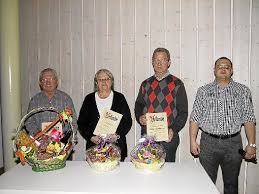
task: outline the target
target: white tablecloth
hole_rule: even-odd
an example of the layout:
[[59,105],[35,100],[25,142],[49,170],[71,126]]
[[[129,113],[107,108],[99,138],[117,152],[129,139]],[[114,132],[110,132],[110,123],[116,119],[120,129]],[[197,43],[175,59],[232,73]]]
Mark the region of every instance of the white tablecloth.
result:
[[99,194],[132,194],[136,193],[147,194],[212,194],[219,194],[219,193],[215,186],[209,178],[204,170],[200,165],[193,162],[183,163],[166,163],[160,171],[153,173],[140,170],[135,168],[133,164],[129,162],[120,163],[120,166],[113,171],[106,173],[98,173],[89,167],[87,163],[83,161],[68,161],[66,167],[62,169],[48,172],[33,172],[29,165],[21,166],[20,164],[0,176],[0,193],[3,194],[19,193],[30,194],[37,194],[41,193],[48,194],[52,193],[59,194],[64,193],[68,194],[72,193]]

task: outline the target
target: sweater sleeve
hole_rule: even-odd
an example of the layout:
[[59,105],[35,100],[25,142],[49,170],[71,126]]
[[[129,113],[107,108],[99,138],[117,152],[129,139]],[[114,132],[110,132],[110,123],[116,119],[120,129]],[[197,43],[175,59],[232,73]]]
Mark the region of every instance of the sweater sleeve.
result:
[[179,88],[176,95],[176,105],[177,115],[174,121],[171,126],[168,126],[173,129],[174,133],[177,133],[184,127],[187,120],[188,114],[188,102],[185,88],[183,83],[182,83]]
[[117,112],[120,112],[123,116],[119,125],[117,129],[116,133],[121,136],[126,136],[126,135],[129,131],[131,129],[132,123],[132,119],[129,107],[125,98],[123,94],[119,94],[119,99],[118,108],[121,110]]
[[144,90],[143,85],[141,84],[137,98],[135,102],[135,106],[134,111],[137,122],[141,125],[139,119],[141,118],[139,117],[143,115],[143,111],[145,107],[145,103],[143,98],[143,94]]
[[91,102],[90,96],[86,96],[83,103],[81,108],[80,111],[77,123],[78,124],[78,128],[79,132],[82,136],[83,138],[89,142],[91,137],[92,137],[95,126],[92,126],[91,118],[91,114],[90,107],[92,107]]

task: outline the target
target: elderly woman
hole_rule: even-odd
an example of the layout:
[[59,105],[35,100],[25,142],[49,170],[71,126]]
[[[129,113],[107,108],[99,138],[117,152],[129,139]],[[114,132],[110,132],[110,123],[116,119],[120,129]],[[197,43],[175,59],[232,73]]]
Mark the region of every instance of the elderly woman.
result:
[[[118,92],[114,91],[114,78],[112,74],[109,70],[105,69],[101,69],[95,74],[94,83],[94,92],[87,95],[85,98],[80,111],[78,121],[78,128],[80,133],[86,141],[86,149],[94,145],[99,143],[101,137],[93,135],[93,133],[100,117],[102,110],[107,109],[112,110],[119,113],[123,115],[115,134],[111,135],[113,140],[118,142],[115,143],[121,150],[121,161],[124,161],[127,156],[127,152],[126,135],[129,131],[132,125],[132,120],[130,110],[124,95]],[[119,139],[115,138],[119,135]]]

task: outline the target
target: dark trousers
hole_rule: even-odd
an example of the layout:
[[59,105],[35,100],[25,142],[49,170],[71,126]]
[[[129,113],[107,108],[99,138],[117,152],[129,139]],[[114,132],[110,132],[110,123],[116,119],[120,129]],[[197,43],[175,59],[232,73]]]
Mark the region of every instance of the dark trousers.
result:
[[177,134],[178,135],[174,135],[172,141],[170,142],[161,142],[161,144],[162,144],[164,148],[166,153],[166,157],[165,161],[168,162],[175,162],[177,148],[178,148],[180,140],[179,139],[179,135]]
[[73,155],[74,151],[73,149],[67,158],[68,161],[72,161],[73,159]]
[[234,137],[226,139],[218,139],[214,137],[209,136],[208,134],[202,133],[200,143],[201,152],[199,158],[200,162],[211,179],[215,184],[216,182],[219,165],[221,167],[222,171],[224,186],[224,194],[238,194],[238,178],[241,164],[242,160],[242,156],[237,151],[242,148],[242,140],[240,134]]

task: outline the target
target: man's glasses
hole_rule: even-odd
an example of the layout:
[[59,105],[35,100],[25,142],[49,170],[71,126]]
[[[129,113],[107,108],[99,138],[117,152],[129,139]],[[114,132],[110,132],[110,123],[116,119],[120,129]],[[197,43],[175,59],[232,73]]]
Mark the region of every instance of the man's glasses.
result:
[[54,78],[44,78],[40,81],[43,83],[56,81],[56,79]]
[[153,63],[155,65],[161,64],[164,65],[168,64],[168,60],[154,60]]
[[230,70],[231,68],[231,66],[229,65],[223,64],[219,64],[221,65],[216,66],[216,69],[221,70],[225,69],[226,70]]

